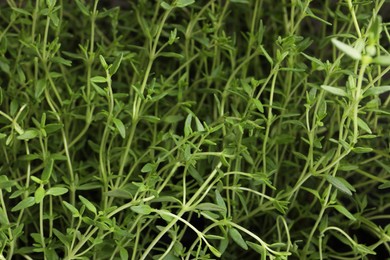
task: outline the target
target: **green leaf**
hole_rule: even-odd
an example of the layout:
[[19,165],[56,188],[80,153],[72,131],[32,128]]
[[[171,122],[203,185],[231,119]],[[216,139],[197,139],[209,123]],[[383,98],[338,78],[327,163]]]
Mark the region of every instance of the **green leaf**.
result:
[[385,66],[390,66],[390,55],[385,55],[387,56],[378,56],[373,59],[373,62],[380,65]]
[[175,218],[170,215],[166,213],[171,213],[167,210],[163,209],[161,210],[158,211],[158,212],[162,219],[163,219],[168,223],[169,223]]
[[388,182],[383,183],[377,187],[379,188],[377,189],[385,189],[390,188],[390,181],[386,181]]
[[37,137],[38,135],[39,137],[39,131],[34,129],[29,129],[31,130],[25,130],[23,134],[20,135],[16,138],[19,140],[29,140]]
[[28,197],[19,202],[16,206],[11,209],[11,212],[19,211],[20,210],[25,209],[34,205],[35,203],[35,198],[33,197]]
[[197,130],[197,131],[201,132],[205,131],[205,129],[201,122],[200,121],[196,116],[195,118],[195,122]]
[[49,180],[51,175],[53,171],[54,161],[53,159],[50,159],[47,164],[46,164],[42,174],[41,179],[43,181],[47,181]]
[[335,38],[332,38],[331,40],[334,45],[340,50],[350,57],[355,60],[360,60],[362,57],[361,53],[359,51],[352,47],[340,41]]
[[67,66],[72,66],[72,61],[64,59],[65,58],[59,57],[52,57],[51,60],[54,63],[61,64]]
[[171,10],[173,7],[171,5],[164,1],[162,1],[161,6],[163,9],[167,10]]
[[252,97],[251,101],[255,106],[261,113],[264,113],[264,109],[263,105],[260,101],[260,100],[253,98]]
[[102,55],[99,55],[100,62],[104,69],[107,70],[108,69],[108,65],[105,59]]
[[219,191],[216,188],[215,193],[215,194],[217,205],[221,208],[223,209],[221,210],[227,211],[227,208],[224,200]]
[[368,90],[364,92],[364,97],[370,96],[383,94],[384,93],[390,91],[390,86],[380,86],[378,87],[372,87],[368,89]]
[[72,205],[69,203],[65,201],[62,201],[62,202],[65,206],[67,208],[71,211],[73,217],[77,217],[81,215],[80,214],[78,210]]
[[229,234],[232,239],[241,247],[246,250],[248,249],[248,246],[244,240],[239,232],[234,228],[230,228],[229,230]]
[[220,253],[216,248],[211,245],[207,245],[209,249],[216,257],[220,258],[222,254],[221,255],[221,251]]
[[119,53],[121,54],[117,56],[114,62],[111,67],[110,66],[109,72],[111,76],[115,74],[119,68],[123,58],[123,53]]
[[358,153],[368,153],[373,151],[373,148],[369,147],[355,147],[351,150],[353,150],[353,152]]
[[184,128],[184,133],[185,137],[189,136],[192,132],[191,124],[192,120],[192,115],[190,112],[187,117],[185,121]]
[[86,7],[80,0],[76,0],[76,4],[82,13],[87,16],[90,16],[89,10]]
[[161,52],[157,55],[159,56],[171,58],[183,59],[185,57],[181,54],[180,54],[173,52]]
[[95,90],[96,91],[98,95],[105,97],[106,95],[105,89],[104,91],[100,86],[99,87],[96,83],[92,82],[92,85]]
[[133,206],[132,205],[131,210],[139,214],[144,215],[148,215],[152,212],[152,208],[148,205],[140,205],[136,206]]
[[68,192],[68,189],[63,187],[51,187],[53,188],[49,188],[49,189],[46,193],[46,195],[59,196],[64,194]]
[[54,124],[49,124],[45,125],[44,130],[45,128],[46,133],[49,134],[57,131],[63,128],[63,124],[59,124],[53,123]]
[[120,134],[122,138],[125,138],[126,136],[126,131],[125,127],[123,123],[120,119],[114,118],[113,117],[113,121]]
[[331,175],[326,175],[326,180],[330,183],[336,188],[342,192],[350,196],[352,196],[352,193],[350,189],[343,183],[346,183],[340,180],[342,178],[338,177],[335,177]]
[[195,208],[202,211],[223,211],[224,209],[218,205],[211,203],[205,202],[207,203],[202,203],[198,204]]
[[169,39],[168,44],[172,45],[174,43],[177,38],[177,30],[176,28],[170,32],[170,36]]
[[340,205],[334,205],[333,207],[338,211],[349,219],[355,221],[356,219],[344,206]]
[[62,233],[58,230],[54,228],[53,227],[53,232],[56,237],[61,241],[61,243],[67,247],[70,247],[70,243],[71,239]]
[[177,0],[176,2],[176,6],[180,8],[182,8],[190,5],[196,2],[194,1],[196,0]]
[[36,190],[34,194],[35,202],[35,203],[39,204],[38,203],[42,202],[43,199],[45,195],[45,190],[42,185],[40,186],[36,189]]
[[342,88],[338,88],[326,85],[322,85],[321,88],[328,92],[339,96],[343,96],[345,97],[347,96],[347,92]]
[[249,247],[250,247],[258,253],[262,255],[265,254],[265,250],[261,245],[248,241],[246,241],[247,245],[249,245]]
[[89,211],[93,212],[96,216],[97,213],[97,210],[95,206],[88,200],[84,197],[80,195],[78,196],[81,201],[86,207]]
[[371,129],[369,127],[361,118],[357,118],[357,120],[358,126],[366,132],[370,134],[372,133]]
[[151,163],[146,163],[148,164],[145,164],[141,170],[141,172],[146,173],[153,171],[155,168],[155,164]]
[[23,9],[14,7],[11,7],[12,10],[18,13],[23,14],[27,16],[30,16],[31,14]]
[[127,260],[129,259],[128,252],[125,248],[121,247],[119,251],[121,260]]
[[249,4],[249,1],[247,0],[229,0],[233,3],[245,4]]
[[103,83],[107,82],[107,79],[104,77],[100,76],[96,76],[91,78],[91,82],[98,83]]
[[185,118],[181,115],[169,115],[163,118],[163,120],[164,122],[169,123],[176,123],[183,120]]

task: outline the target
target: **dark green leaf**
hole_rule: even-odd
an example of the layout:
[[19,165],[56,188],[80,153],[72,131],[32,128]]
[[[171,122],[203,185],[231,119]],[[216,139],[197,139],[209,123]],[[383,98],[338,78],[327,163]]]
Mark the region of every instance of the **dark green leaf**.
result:
[[110,66],[109,72],[111,76],[115,74],[119,68],[123,58],[123,53],[119,53],[121,54],[117,56],[114,62],[111,67]]
[[344,206],[340,205],[334,205],[333,207],[338,211],[349,219],[355,221],[356,219]]
[[352,196],[352,191],[343,183],[346,183],[340,180],[342,178],[338,177],[335,177],[331,175],[326,175],[326,180],[336,188],[342,192],[350,196]]
[[45,166],[45,168],[44,169],[41,177],[42,181],[46,181],[49,180],[51,175],[53,171],[54,161],[53,159],[50,159]]

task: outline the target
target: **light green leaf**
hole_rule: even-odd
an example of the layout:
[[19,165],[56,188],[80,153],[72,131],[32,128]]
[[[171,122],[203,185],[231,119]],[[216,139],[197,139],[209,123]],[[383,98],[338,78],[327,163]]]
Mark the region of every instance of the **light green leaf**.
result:
[[122,138],[125,138],[126,136],[126,131],[125,127],[123,123],[120,119],[116,118],[113,118],[113,121],[120,134]]
[[223,211],[224,209],[218,205],[211,203],[205,202],[207,203],[202,203],[198,204],[195,208],[202,211]]
[[370,134],[372,133],[371,129],[369,127],[366,122],[361,119],[362,118],[357,118],[357,120],[358,126],[366,132]]
[[108,65],[105,59],[102,55],[99,55],[100,62],[104,69],[107,70],[108,69]]
[[177,0],[176,5],[178,7],[182,8],[190,5],[196,2],[194,1],[196,0]]
[[224,200],[219,191],[216,188],[215,193],[215,194],[217,205],[225,211],[227,211],[227,208]]
[[11,209],[11,212],[17,211],[33,206],[35,203],[35,198],[33,197],[28,197],[19,202],[16,206]]
[[249,1],[247,0],[229,0],[233,3],[248,4],[249,4]]
[[89,210],[95,214],[97,214],[97,210],[95,206],[87,199],[84,197],[80,195],[78,196],[81,201],[86,207]]
[[155,169],[155,165],[151,163],[146,163],[148,164],[145,164],[141,170],[141,172],[146,173],[153,171]]
[[200,121],[196,116],[195,118],[195,122],[197,130],[197,131],[201,132],[205,131],[205,129],[201,122]]
[[345,88],[338,88],[326,85],[322,85],[321,88],[328,92],[339,96],[343,96],[345,97],[347,96],[347,92],[343,89]]
[[90,15],[89,11],[83,3],[79,0],[75,0],[76,2],[76,4],[80,10],[84,15],[88,16]]
[[390,91],[390,86],[380,86],[378,87],[372,87],[368,89],[368,90],[364,92],[364,97],[375,95],[379,95],[384,93]]
[[22,134],[17,137],[18,140],[29,140],[37,137],[38,135],[39,137],[39,131],[34,129],[28,129],[30,130],[25,130]]
[[355,147],[351,150],[353,150],[353,152],[358,153],[368,153],[373,151],[373,148],[369,147]]
[[152,208],[148,205],[140,205],[136,206],[133,206],[132,205],[131,210],[139,214],[144,215],[148,215],[152,212]]
[[221,251],[220,253],[216,248],[211,245],[207,245],[209,249],[216,257],[220,258],[222,254],[221,255]]
[[260,100],[253,98],[252,97],[251,101],[255,106],[261,113],[264,113],[264,109],[263,105]]
[[262,255],[266,252],[263,251],[265,251],[263,247],[261,245],[248,241],[246,241],[247,244],[258,253]]
[[94,76],[96,77],[92,77],[91,80],[92,82],[97,83],[103,83],[107,82],[107,79],[105,77],[99,76]]
[[63,187],[53,187],[49,189],[46,193],[46,195],[59,196],[64,194],[68,192],[68,189]]
[[171,10],[173,7],[171,5],[164,1],[162,1],[161,6],[163,9],[167,10]]
[[35,202],[36,203],[40,203],[43,199],[45,195],[45,188],[44,190],[43,186],[39,186],[36,190],[34,194]]
[[360,60],[362,57],[361,53],[359,51],[352,47],[340,41],[335,38],[332,38],[331,40],[334,45],[340,50],[350,57],[355,60]]
[[129,259],[128,252],[125,248],[121,247],[119,252],[120,254],[120,256],[121,260],[125,260]]
[[65,201],[62,201],[62,202],[65,206],[67,208],[71,211],[73,217],[77,217],[81,215],[80,214],[78,210],[72,205],[69,203]]
[[385,55],[387,56],[378,56],[373,59],[373,62],[380,65],[385,66],[390,66],[390,55]]
[[230,228],[229,230],[229,234],[232,239],[241,247],[246,250],[248,249],[248,246],[244,240],[239,232],[234,228]]
[[185,137],[189,136],[192,132],[191,124],[192,120],[192,114],[188,114],[188,115],[185,121],[184,129],[184,133]]

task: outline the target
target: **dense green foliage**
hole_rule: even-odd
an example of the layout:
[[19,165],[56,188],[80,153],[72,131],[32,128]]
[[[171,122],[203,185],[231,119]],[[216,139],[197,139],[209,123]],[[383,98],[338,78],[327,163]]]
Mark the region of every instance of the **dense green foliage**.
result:
[[122,1],[8,0],[0,4],[0,259],[207,259],[220,257],[225,259],[384,259],[390,256],[390,163],[389,104],[390,36],[386,0],[320,0],[134,0]]

